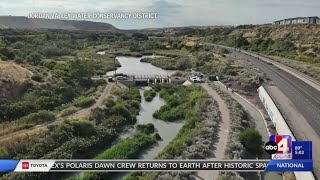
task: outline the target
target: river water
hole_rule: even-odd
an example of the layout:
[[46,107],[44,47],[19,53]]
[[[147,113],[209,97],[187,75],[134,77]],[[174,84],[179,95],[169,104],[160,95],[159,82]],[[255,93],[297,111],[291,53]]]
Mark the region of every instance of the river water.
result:
[[[118,73],[122,73],[130,75],[170,75],[174,73],[174,71],[170,71],[164,70],[149,63],[140,62],[140,61],[142,58],[151,57],[149,58],[160,57],[158,56],[151,56],[135,57],[121,56],[116,57],[116,58],[121,65],[116,71]],[[110,71],[106,73],[108,74],[106,75],[110,76],[114,75],[114,71]]]
[[[141,103],[141,109],[137,118],[137,123],[134,125],[152,123],[155,128],[155,132],[161,136],[162,140],[158,141],[156,144],[140,153],[139,159],[154,159],[163,149],[167,145],[174,139],[183,125],[183,121],[171,122],[165,122],[161,120],[153,118],[153,113],[166,103],[162,98],[160,98],[158,93],[151,102],[145,101],[143,94],[144,90],[151,87],[140,87],[139,90],[142,98]],[[154,56],[132,57],[120,56],[115,58],[117,59],[121,65],[116,71],[118,73],[122,73],[130,75],[171,75],[175,71],[167,71],[152,65],[149,63],[140,62],[141,59],[145,57],[156,57]],[[128,138],[134,134],[134,129],[130,129],[125,133],[120,136],[121,139]],[[112,179],[120,179],[128,173],[117,173],[112,176]],[[107,75],[113,75],[115,71],[107,72]]]
[[[173,122],[167,122],[153,118],[152,114],[157,110],[163,105],[165,104],[164,100],[160,98],[158,92],[157,94],[151,102],[144,101],[143,92],[146,88],[139,89],[139,90],[142,97],[141,108],[139,115],[137,117],[137,121],[136,125],[141,124],[146,124],[150,123],[154,124],[155,130],[155,132],[159,134],[161,136],[162,140],[158,141],[157,144],[156,144],[149,148],[141,152],[139,157],[137,158],[140,159],[144,159],[149,160],[153,159],[162,151],[164,147],[170,143],[176,136],[183,125],[183,121]],[[129,174],[130,173],[114,173],[111,178],[111,180],[117,180]],[[127,138],[133,135],[134,131],[132,129],[119,137],[123,139]]]
[[[183,124],[183,122],[182,121],[174,122],[166,122],[162,120],[155,119],[152,114],[157,110],[163,105],[165,104],[164,100],[160,98],[158,94],[157,94],[155,98],[150,102],[145,101],[144,98],[142,99],[141,108],[140,114],[137,117],[137,124],[146,124],[150,123],[154,124],[157,133],[161,136],[162,140],[158,142],[155,146],[146,150],[141,154],[140,159],[154,159],[157,155],[165,146],[169,144],[172,139],[177,135]],[[143,89],[140,89],[140,93],[143,98]]]
[[[151,159],[155,158],[158,154],[165,146],[169,144],[172,139],[177,135],[183,124],[183,121],[175,122],[166,122],[153,118],[153,113],[166,103],[164,100],[160,98],[158,93],[151,102],[144,101],[143,93],[145,89],[150,87],[140,87],[139,90],[142,98],[141,103],[141,109],[137,117],[137,121],[136,125],[141,124],[146,124],[150,123],[154,124],[155,130],[161,137],[163,139],[155,145],[141,153],[139,159]],[[123,56],[119,56],[115,58],[117,59],[122,66],[117,69],[117,73],[131,74],[140,75],[169,75],[173,73],[173,71],[167,71],[152,65],[149,63],[140,62],[141,59],[145,57],[157,57],[155,56],[131,57]],[[133,130],[129,130],[129,131],[122,135],[121,134],[121,138],[125,138],[129,137],[134,133]],[[113,75],[115,71],[107,72],[107,75]]]

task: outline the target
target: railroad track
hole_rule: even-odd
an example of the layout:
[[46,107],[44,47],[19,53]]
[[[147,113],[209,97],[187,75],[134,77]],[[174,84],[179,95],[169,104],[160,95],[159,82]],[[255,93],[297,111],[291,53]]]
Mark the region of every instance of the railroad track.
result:
[[256,58],[258,62],[266,67],[275,73],[279,76],[283,78],[288,84],[289,85],[294,88],[297,92],[304,96],[309,103],[319,112],[320,112],[320,102],[315,98],[308,93],[295,83],[291,80],[280,73],[279,74],[278,69],[275,69],[269,66],[271,65],[267,64],[266,65],[266,61],[259,59]]

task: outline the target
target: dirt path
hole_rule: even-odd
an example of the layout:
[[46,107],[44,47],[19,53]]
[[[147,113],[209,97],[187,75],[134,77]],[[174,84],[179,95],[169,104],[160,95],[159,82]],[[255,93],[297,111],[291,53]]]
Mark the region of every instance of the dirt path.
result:
[[102,105],[104,100],[105,99],[110,95],[112,88],[114,85],[114,83],[108,83],[107,85],[99,97],[96,101],[95,104],[87,108],[82,109],[72,114],[62,118],[65,119],[75,119],[80,118],[87,117],[87,115],[89,115],[91,109],[98,107]]
[[[219,107],[219,111],[221,112],[221,116],[222,120],[220,124],[219,131],[217,136],[218,138],[215,145],[215,150],[213,150],[213,157],[207,158],[207,160],[217,160],[224,159],[224,154],[227,143],[229,131],[230,121],[230,116],[228,107],[224,100],[221,98],[219,94],[206,83],[200,84],[217,103]],[[219,171],[200,171],[199,170],[197,179],[212,180],[214,180],[218,178]]]
[[38,125],[28,129],[25,129],[8,134],[1,136],[0,137],[0,145],[10,140],[11,139],[19,139],[20,136],[21,138],[27,135],[31,136],[47,130],[47,126],[57,124],[60,120],[65,119],[74,119],[83,117],[87,115],[89,115],[91,109],[98,107],[102,105],[105,98],[106,98],[110,95],[112,88],[114,85],[114,83],[108,83],[104,89],[100,96],[96,101],[94,105],[90,107],[82,109],[74,113],[64,117],[60,117],[55,120],[55,121],[48,123]]

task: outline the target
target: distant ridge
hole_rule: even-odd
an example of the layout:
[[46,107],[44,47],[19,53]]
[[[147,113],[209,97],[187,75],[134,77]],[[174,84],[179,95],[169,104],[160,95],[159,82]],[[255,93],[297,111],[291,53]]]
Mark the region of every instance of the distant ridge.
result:
[[56,29],[71,30],[92,31],[117,31],[118,29],[112,25],[107,23],[100,22],[86,21],[67,20],[45,19],[32,19],[22,16],[0,16],[0,29],[30,29],[34,30],[37,29]]

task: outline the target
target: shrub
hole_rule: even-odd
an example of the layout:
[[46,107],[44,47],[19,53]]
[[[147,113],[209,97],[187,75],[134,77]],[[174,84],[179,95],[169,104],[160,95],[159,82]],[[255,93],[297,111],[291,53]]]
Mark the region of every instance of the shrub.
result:
[[129,159],[136,158],[140,151],[148,146],[149,146],[156,142],[154,139],[147,135],[143,134],[138,134],[130,138],[121,141],[104,152],[96,157],[96,159]]
[[17,57],[13,60],[18,64],[20,64],[24,62],[24,61],[21,57]]
[[139,91],[138,88],[134,87],[130,87],[129,92],[129,98],[132,100],[136,100],[140,102],[141,102],[141,96]]
[[0,148],[0,159],[4,159],[9,158],[9,154],[7,150],[4,148]]
[[109,98],[104,101],[105,106],[109,108],[113,107],[116,103],[115,102],[112,98]]
[[72,106],[66,109],[61,112],[61,116],[64,117],[62,116],[67,116],[76,112],[80,109],[79,108]]
[[234,76],[238,76],[236,75],[238,74],[236,70],[230,69],[229,68],[226,72],[226,75]]
[[75,121],[70,121],[70,125],[72,126],[72,131],[73,135],[81,137],[87,137],[92,136],[96,134],[96,130],[93,123],[89,121],[85,120],[73,120]]
[[55,118],[54,114],[52,112],[44,110],[41,110],[35,113],[32,113],[21,118],[20,119],[21,122],[25,124],[39,124],[41,123],[53,121]]
[[78,99],[74,104],[74,106],[79,107],[85,108],[90,106],[94,104],[95,103],[95,99],[92,97],[82,97]]
[[[140,152],[144,149],[156,143],[156,142],[155,138],[145,134],[138,134],[134,136],[133,137],[122,140],[105,151],[99,155],[94,158],[96,159],[132,159],[137,158]],[[88,173],[85,173],[83,178],[81,179],[108,179],[110,178],[108,173],[103,173],[92,172]]]
[[34,52],[30,54],[26,57],[27,61],[33,63],[34,65],[38,65],[43,59],[43,58],[38,52]]
[[161,136],[157,133],[154,135],[154,137],[157,141],[162,140]]
[[31,77],[32,80],[39,82],[43,82],[43,76],[39,74],[33,74]]
[[9,60],[7,59],[9,58],[3,55],[1,55],[0,58],[1,60],[5,61]]
[[149,134],[154,133],[155,129],[153,124],[151,123],[147,123],[149,124],[141,124],[137,125],[137,130],[141,132],[142,133]]
[[156,93],[153,89],[149,89],[144,91],[144,96],[145,100],[149,102],[153,100],[152,99],[156,96]]
[[172,75],[175,76],[183,76],[183,73],[181,71],[177,71]]
[[129,120],[131,119],[127,119],[122,116],[118,115],[112,115],[102,122],[102,125],[107,127],[114,128],[120,128],[124,125],[128,124],[128,120]]
[[140,109],[140,102],[135,100],[130,101],[130,105],[129,103],[130,107],[132,107],[136,109]]
[[263,152],[262,146],[263,144],[262,137],[258,131],[252,128],[248,128],[246,129],[240,133],[239,138],[240,141],[247,150],[249,152],[255,155],[256,155],[260,156]]
[[47,67],[47,68],[52,70],[57,63],[54,61],[45,61],[43,64],[43,66]]

